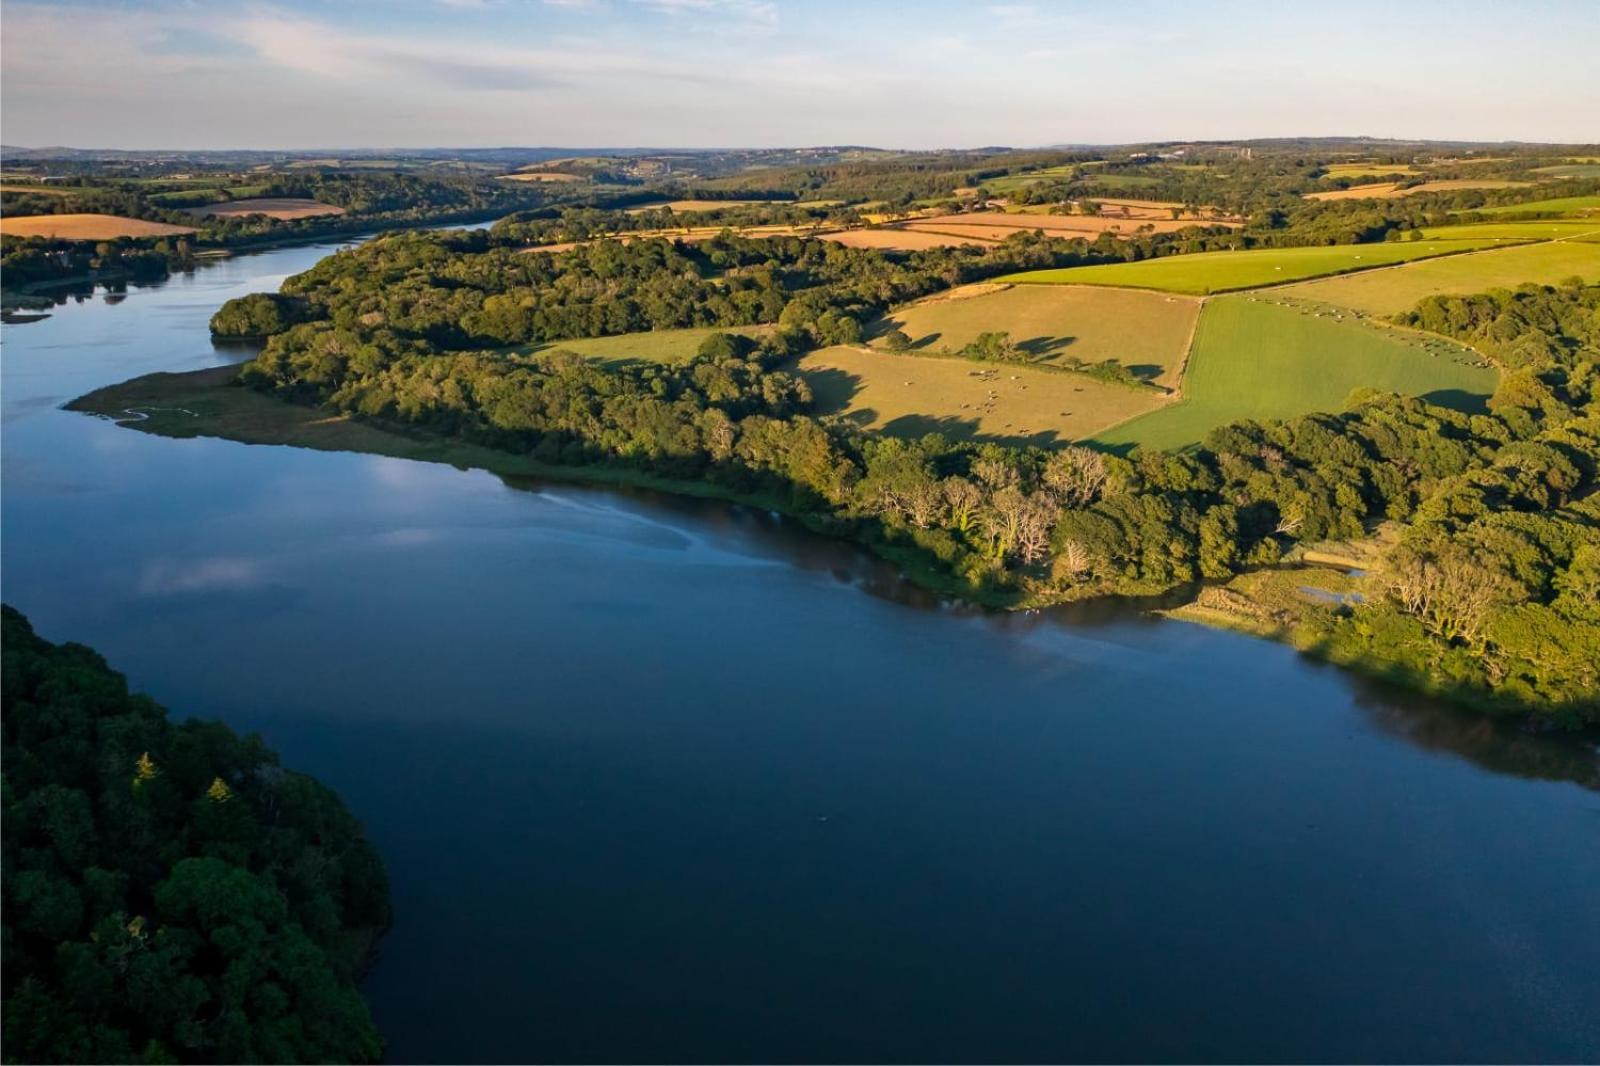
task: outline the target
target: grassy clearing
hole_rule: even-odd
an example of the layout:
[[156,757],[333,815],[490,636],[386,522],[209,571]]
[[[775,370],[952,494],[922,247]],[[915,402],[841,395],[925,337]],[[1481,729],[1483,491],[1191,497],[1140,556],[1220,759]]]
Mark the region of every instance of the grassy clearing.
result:
[[1070,357],[1091,363],[1113,358],[1148,380],[1170,388],[1177,386],[1185,352],[1199,312],[1199,300],[1135,290],[1071,286],[1000,286],[983,284],[963,287],[896,310],[877,325],[876,334],[898,329],[911,336],[913,350],[957,351],[986,331],[1008,331],[1013,342],[1042,363],[1053,364]]
[[1541,200],[1524,203],[1474,209],[1477,213],[1490,216],[1535,213],[1577,216],[1600,216],[1600,195],[1589,195]]
[[999,281],[1027,284],[1075,284],[1121,286],[1200,295],[1244,289],[1373,268],[1492,245],[1493,241],[1426,241],[1213,252],[1173,256],[1126,263],[1023,272],[1003,277]]
[[1600,231],[1600,218],[1591,220],[1573,219],[1494,223],[1474,223],[1425,227],[1424,237],[1431,240],[1484,239],[1499,241],[1529,241],[1573,238]]
[[198,218],[215,217],[238,217],[257,214],[280,220],[286,220],[344,214],[343,208],[304,198],[249,198],[191,208],[186,212]]
[[192,234],[195,229],[106,214],[88,213],[61,213],[52,215],[9,217],[0,220],[0,232],[7,236],[22,237],[40,236],[70,240],[110,240],[122,237],[156,237]]
[[519,350],[531,354],[542,354],[563,349],[612,366],[638,362],[674,363],[693,357],[706,337],[722,332],[755,337],[770,330],[769,326],[676,329],[625,334],[605,337],[561,340],[527,347]]
[[1286,418],[1310,412],[1342,410],[1352,389],[1367,387],[1427,397],[1436,402],[1468,409],[1477,409],[1494,389],[1498,377],[1471,350],[1441,339],[1360,322],[1350,315],[1335,316],[1273,294],[1222,297],[1206,302],[1189,356],[1182,401],[1097,434],[1095,441],[1112,447],[1136,444],[1159,449],[1179,448],[1199,442],[1212,428],[1242,419]]
[[1048,446],[1071,442],[1163,404],[1160,393],[1101,382],[1083,375],[1021,366],[976,363],[965,359],[888,353],[852,346],[839,346],[807,354],[794,367],[811,384],[820,413],[839,414],[862,427],[909,438],[937,431],[953,438]]
[[1408,310],[1425,297],[1437,294],[1469,294],[1499,287],[1511,288],[1524,283],[1555,284],[1577,275],[1592,283],[1600,280],[1600,244],[1565,241],[1512,247],[1406,265],[1391,270],[1304,283],[1283,289],[1286,295],[1385,316]]

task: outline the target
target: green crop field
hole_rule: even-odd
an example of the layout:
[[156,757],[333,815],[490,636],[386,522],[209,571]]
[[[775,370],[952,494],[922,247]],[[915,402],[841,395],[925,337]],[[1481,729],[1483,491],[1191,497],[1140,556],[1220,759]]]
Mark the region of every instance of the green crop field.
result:
[[1469,294],[1499,287],[1512,288],[1522,283],[1555,284],[1577,275],[1592,283],[1600,281],[1600,244],[1570,241],[1515,246],[1402,266],[1388,270],[1308,282],[1286,288],[1283,294],[1380,315],[1390,315],[1413,308],[1420,299],[1434,294]]
[[1056,363],[1071,357],[1090,364],[1111,358],[1151,381],[1170,387],[1175,385],[1200,306],[1196,299],[1153,292],[1078,286],[999,286],[979,284],[897,309],[878,323],[873,331],[879,336],[897,328],[910,336],[914,350],[957,352],[984,331],[1006,331],[1013,342],[1041,363]]
[[771,327],[698,328],[650,331],[592,338],[561,340],[520,348],[519,352],[530,354],[544,354],[564,349],[612,366],[632,362],[677,362],[693,356],[706,337],[719,332],[757,336]]
[[1213,252],[1170,256],[1137,262],[1031,271],[1004,276],[999,281],[1028,284],[1082,284],[1143,288],[1198,295],[1239,290],[1378,267],[1489,246],[1495,242],[1486,239],[1479,241],[1426,241]]
[[1423,231],[1425,238],[1432,240],[1482,239],[1502,242],[1544,240],[1572,238],[1600,231],[1600,218],[1592,219],[1564,219],[1533,221],[1471,223],[1425,227]]
[[1092,440],[1113,447],[1135,444],[1170,450],[1199,442],[1212,428],[1242,419],[1288,418],[1308,412],[1342,410],[1351,391],[1362,386],[1422,396],[1450,406],[1476,409],[1495,388],[1497,373],[1476,365],[1480,357],[1469,350],[1442,339],[1361,323],[1348,316],[1338,317],[1264,292],[1258,296],[1230,296],[1207,301],[1201,316],[1179,402],[1098,433]]
[[1600,215],[1600,195],[1590,195],[1559,198],[1475,209],[1478,213],[1486,215],[1512,215],[1520,213],[1533,213],[1562,214],[1579,216]]

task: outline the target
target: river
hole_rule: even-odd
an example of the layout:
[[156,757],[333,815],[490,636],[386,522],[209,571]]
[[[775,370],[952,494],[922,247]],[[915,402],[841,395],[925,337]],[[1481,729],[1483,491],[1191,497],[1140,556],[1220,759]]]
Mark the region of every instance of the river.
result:
[[397,922],[365,987],[393,1061],[1595,1060],[1600,1057],[1600,800],[1593,744],[1527,735],[1356,679],[1269,642],[1114,610],[997,617],[932,601],[850,546],[813,537],[768,514],[716,504],[561,485],[510,485],[488,474],[393,459],[148,436],[58,407],[90,389],[156,370],[188,370],[238,359],[212,346],[206,319],[225,298],[273,287],[335,247],[321,244],[238,257],[123,294],[99,293],[3,331],[3,593],[49,639],[87,642],[178,715],[214,716],[264,736],[286,762],[333,785],[366,826],[389,865]]

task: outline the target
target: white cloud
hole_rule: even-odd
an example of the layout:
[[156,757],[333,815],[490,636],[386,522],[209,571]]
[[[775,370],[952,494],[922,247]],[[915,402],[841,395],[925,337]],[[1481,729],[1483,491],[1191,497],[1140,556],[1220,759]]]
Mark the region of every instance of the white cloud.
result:
[[235,557],[215,557],[190,560],[152,560],[143,567],[137,589],[143,595],[160,596],[221,591],[234,591],[256,587],[264,583],[260,562],[254,560]]

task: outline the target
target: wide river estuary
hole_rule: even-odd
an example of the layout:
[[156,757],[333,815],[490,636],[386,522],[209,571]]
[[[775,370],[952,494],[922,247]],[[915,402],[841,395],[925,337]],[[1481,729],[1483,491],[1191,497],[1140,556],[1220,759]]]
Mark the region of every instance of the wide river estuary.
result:
[[365,986],[393,1061],[1064,1060],[1600,1060],[1600,770],[1592,741],[1531,736],[1366,682],[1271,643],[1117,610],[998,617],[929,600],[871,558],[758,511],[557,484],[509,484],[486,473],[370,456],[154,437],[58,408],[85,391],[153,371],[195,369],[241,358],[213,348],[206,321],[226,298],[274,287],[332,250],[332,244],[245,255],[123,295],[102,291],[3,332],[4,594],[48,639],[88,642],[178,716],[217,716],[333,786],[368,828],[390,869],[397,921]]

